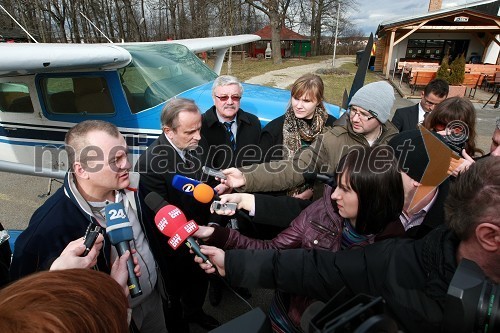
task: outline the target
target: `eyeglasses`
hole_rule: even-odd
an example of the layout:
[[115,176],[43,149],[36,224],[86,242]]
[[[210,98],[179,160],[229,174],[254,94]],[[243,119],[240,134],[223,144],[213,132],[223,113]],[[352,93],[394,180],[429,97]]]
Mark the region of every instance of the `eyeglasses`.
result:
[[347,111],[350,116],[350,118],[352,118],[356,115],[358,116],[360,120],[365,121],[367,121],[371,119],[376,118],[378,114],[373,111],[368,110],[369,114],[367,114],[361,111],[362,110],[357,110],[350,108]]
[[230,98],[234,101],[239,101],[241,100],[241,96],[237,95],[233,95],[229,96],[227,95],[219,96],[215,95],[220,101],[224,102],[228,100]]

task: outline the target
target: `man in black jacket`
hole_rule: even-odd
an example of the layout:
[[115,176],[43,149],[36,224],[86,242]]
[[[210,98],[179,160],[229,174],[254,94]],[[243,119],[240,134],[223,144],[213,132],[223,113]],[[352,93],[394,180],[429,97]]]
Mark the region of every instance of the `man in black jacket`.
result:
[[[216,169],[225,169],[231,167],[238,167],[259,162],[261,158],[261,152],[258,146],[261,132],[261,125],[258,117],[241,109],[240,102],[243,95],[243,87],[236,77],[226,75],[215,78],[212,88],[212,96],[214,105],[203,114],[201,132],[204,139],[201,144],[207,155],[207,166]],[[248,221],[244,220],[219,216],[215,216],[210,221],[221,226],[230,225],[239,227],[241,232],[257,237],[258,235]],[[210,284],[209,297],[211,305],[216,306],[221,302],[223,284],[217,279],[212,279]],[[215,187],[218,192],[222,193],[227,189],[224,185],[220,184]],[[249,296],[248,292],[244,292],[245,296]]]
[[[139,281],[143,294],[130,300],[133,320],[140,332],[167,332],[162,304],[164,291],[162,278],[158,272],[164,273],[168,270],[158,241],[152,232],[152,228],[148,221],[150,217],[142,210],[145,206],[138,188],[140,175],[130,172],[131,165],[128,159],[128,149],[126,141],[115,125],[101,120],[86,120],[72,127],[65,136],[65,149],[67,153],[70,170],[66,174],[63,187],[59,188],[32,216],[28,226],[17,239],[10,269],[10,278],[15,280],[37,271],[49,269],[69,243],[84,236],[89,223],[106,229],[107,223],[104,208],[110,203],[123,203],[125,212],[130,222],[134,237],[133,242],[141,270]],[[116,249],[112,247],[108,235],[104,232],[104,245],[97,257],[96,269],[110,274],[112,263],[118,255]]]
[[[344,287],[353,295],[360,293],[383,297],[391,314],[405,332],[441,332],[445,312],[448,287],[460,260],[467,259],[475,262],[494,283],[500,283],[500,218],[497,211],[500,204],[500,158],[491,156],[475,163],[451,185],[445,207],[448,229],[443,227],[435,229],[421,240],[391,239],[370,245],[360,249],[335,253],[314,250],[262,251],[236,250],[225,253],[219,249],[205,246],[201,249],[215,265],[220,275],[225,276],[231,284],[249,287],[277,288],[284,291],[307,295],[326,302]],[[215,272],[215,268],[209,264],[200,264],[207,273]],[[461,320],[456,313],[455,320]],[[197,257],[196,261],[201,263],[201,259]]]
[[421,93],[421,99],[420,103],[408,107],[397,109],[392,119],[392,123],[396,126],[399,132],[417,129],[417,125],[422,122],[427,114],[433,111],[434,107],[446,99],[449,91],[449,87],[447,82],[441,79],[435,79],[428,84]]
[[240,82],[234,76],[219,76],[214,82],[212,88],[212,97],[215,104],[203,114],[202,121],[201,134],[206,140],[208,155],[208,160],[209,166],[218,169],[225,169],[231,167],[238,167],[259,162],[261,157],[259,153],[258,146],[261,130],[261,125],[259,119],[253,114],[243,111],[240,107],[240,102],[243,95],[243,88]]
[[[136,171],[140,173],[140,186],[145,195],[150,192],[155,192],[162,196],[166,201],[180,209],[188,219],[202,225],[208,223],[210,213],[208,205],[197,202],[194,197],[183,193],[172,185],[175,174],[196,179],[201,179],[201,168],[204,158],[199,145],[201,138],[200,132],[201,126],[201,113],[193,100],[178,98],[172,100],[162,109],[161,120],[163,133],[154,141],[140,157],[135,167]],[[205,313],[202,308],[208,285],[208,279],[199,268],[195,266],[187,247],[183,246],[175,251],[167,245],[168,238],[154,227],[157,236],[161,240],[169,269],[165,277],[170,299],[170,311],[166,318],[168,331],[172,333],[190,331],[186,321],[197,323],[208,330],[216,328],[219,324],[217,320]],[[149,222],[154,225],[154,220]]]

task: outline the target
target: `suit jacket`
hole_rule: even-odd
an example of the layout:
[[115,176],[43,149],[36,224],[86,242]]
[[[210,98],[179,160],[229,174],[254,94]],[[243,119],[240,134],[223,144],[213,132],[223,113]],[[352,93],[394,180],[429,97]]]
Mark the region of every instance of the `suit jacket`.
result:
[[158,193],[169,203],[181,209],[189,220],[192,219],[199,224],[207,224],[210,213],[209,205],[200,203],[191,196],[183,193],[172,186],[172,179],[176,174],[200,180],[202,175],[200,166],[204,165],[204,158],[201,147],[195,150],[193,156],[193,162],[191,166],[187,166],[181,157],[167,139],[163,133],[147,149],[140,157],[135,166],[135,171],[140,173],[140,184],[145,195],[153,191]]
[[218,169],[225,169],[229,167],[239,167],[260,162],[261,156],[258,146],[261,130],[261,125],[259,119],[254,115],[239,109],[237,113],[237,124],[236,149],[234,152],[230,146],[230,137],[224,125],[217,118],[215,106],[213,106],[202,115],[202,122],[201,135],[204,137],[206,146],[203,147],[207,154],[209,166]]
[[418,123],[419,105],[418,103],[410,107],[401,108],[397,109],[392,119],[392,123],[396,126],[399,131],[400,132],[404,131],[417,129]]

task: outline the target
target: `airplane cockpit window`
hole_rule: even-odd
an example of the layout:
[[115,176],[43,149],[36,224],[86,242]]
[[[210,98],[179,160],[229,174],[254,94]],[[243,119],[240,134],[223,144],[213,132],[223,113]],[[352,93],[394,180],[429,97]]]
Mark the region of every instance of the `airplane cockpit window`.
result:
[[34,111],[33,105],[29,94],[29,90],[27,85],[20,83],[0,83],[0,111],[5,112],[28,113],[33,113]]
[[182,92],[214,80],[218,76],[209,68],[192,52],[183,45],[170,43],[168,44],[138,45],[120,45],[132,54],[132,62],[126,67],[119,70],[122,85],[133,114],[160,104]]
[[85,115],[90,114],[94,115],[98,114],[109,115],[115,112],[113,104],[107,83],[104,77],[94,76],[81,76],[77,77],[47,77],[40,80],[47,112],[55,114],[72,114]]

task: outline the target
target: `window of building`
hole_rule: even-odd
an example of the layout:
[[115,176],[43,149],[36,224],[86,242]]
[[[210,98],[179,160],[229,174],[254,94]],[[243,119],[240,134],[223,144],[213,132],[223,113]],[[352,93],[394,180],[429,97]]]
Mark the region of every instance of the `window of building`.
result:
[[33,105],[30,97],[29,92],[28,86],[22,83],[12,83],[0,83],[0,111],[6,112],[27,113],[33,113],[34,111]]
[[433,61],[431,60],[441,61],[444,55],[448,54],[451,60],[463,53],[466,55],[469,41],[465,40],[444,40],[414,39],[409,39],[406,52],[406,59],[422,60]]

